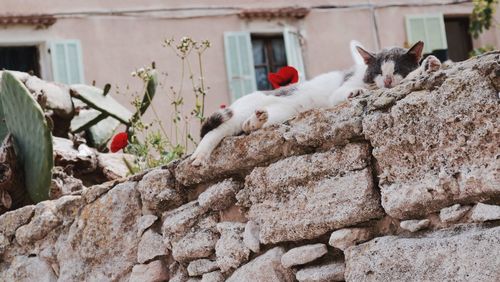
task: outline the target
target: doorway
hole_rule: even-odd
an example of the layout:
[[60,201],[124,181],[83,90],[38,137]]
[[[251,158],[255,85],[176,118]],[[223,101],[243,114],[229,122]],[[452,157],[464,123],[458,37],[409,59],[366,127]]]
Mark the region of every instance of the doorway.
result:
[[469,27],[469,16],[454,16],[452,17],[445,17],[444,21],[445,25],[446,35],[448,47],[448,55],[449,59],[456,62],[465,60],[469,58],[469,54],[473,49],[471,36],[468,31]]

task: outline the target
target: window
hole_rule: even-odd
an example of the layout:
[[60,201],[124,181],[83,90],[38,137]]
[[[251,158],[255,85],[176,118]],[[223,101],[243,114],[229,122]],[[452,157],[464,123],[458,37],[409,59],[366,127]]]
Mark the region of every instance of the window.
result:
[[65,40],[61,41],[56,41],[51,43],[50,51],[52,60],[53,77],[54,81],[66,84],[74,84],[83,83],[84,81],[81,49],[79,41],[75,40]]
[[424,53],[428,54],[435,50],[447,49],[447,41],[443,18],[443,14],[430,14],[426,15],[414,15],[406,16],[406,27],[408,39],[408,43],[411,45],[415,43],[420,40],[425,43],[424,48]]
[[469,16],[463,17],[445,17],[444,22],[445,24],[446,36],[448,44],[454,47],[448,50],[449,59],[453,61],[461,61],[465,60],[469,58],[469,53],[473,50],[472,44],[472,40],[470,35],[468,31],[469,23]]
[[0,70],[3,69],[26,72],[40,77],[39,50],[37,46],[2,46],[0,49]]
[[261,33],[252,34],[248,32],[226,32],[224,35],[225,59],[230,91],[232,100],[235,100],[245,95],[258,90],[270,89],[267,78],[268,72],[275,72],[281,67],[287,65],[295,67],[299,73],[299,81],[305,80],[305,75],[299,36],[298,32],[287,27],[282,34],[264,35]]
[[287,64],[284,40],[282,35],[276,36],[252,36],[251,39],[256,80],[258,90],[269,90],[272,88],[267,78],[269,72],[277,72],[282,67],[287,65]]

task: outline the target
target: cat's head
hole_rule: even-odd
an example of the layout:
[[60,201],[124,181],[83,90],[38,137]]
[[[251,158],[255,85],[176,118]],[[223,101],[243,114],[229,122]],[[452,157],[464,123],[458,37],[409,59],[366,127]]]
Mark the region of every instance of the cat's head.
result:
[[422,53],[424,44],[421,40],[408,49],[396,47],[385,49],[378,53],[374,54],[365,50],[358,46],[357,50],[363,59],[367,67],[363,81],[367,84],[374,84],[379,88],[391,88],[397,85],[411,72],[419,67],[419,63],[422,57]]

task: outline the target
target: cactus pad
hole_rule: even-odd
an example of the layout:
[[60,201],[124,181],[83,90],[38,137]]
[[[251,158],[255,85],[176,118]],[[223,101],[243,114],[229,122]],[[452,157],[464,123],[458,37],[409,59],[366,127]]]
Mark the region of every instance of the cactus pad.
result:
[[79,84],[71,86],[71,92],[74,97],[79,99],[86,103],[90,107],[95,109],[103,113],[113,117],[125,124],[129,124],[131,119],[133,115],[132,112],[123,106],[118,102],[110,95],[103,95],[103,90],[92,86]]
[[71,121],[70,129],[72,133],[77,133],[81,131],[86,130],[100,121],[106,118],[108,116],[96,110],[92,109],[85,110],[85,109],[79,111],[78,115],[75,115]]
[[1,94],[0,96],[5,117],[6,124],[9,131],[14,137],[18,159],[23,165],[25,180],[25,185],[33,201],[38,202],[48,199],[51,182],[51,172],[53,165],[52,137],[43,112],[40,106],[33,98],[23,84],[9,72],[5,71],[2,75]]
[[99,149],[103,149],[106,145],[113,135],[116,129],[120,124],[120,122],[112,117],[107,117],[93,126],[89,128],[88,132],[92,146]]
[[140,116],[142,116],[150,105],[154,96],[155,96],[157,86],[158,82],[157,78],[157,74],[156,70],[152,69],[150,75],[149,74],[149,79],[147,82],[145,92],[143,98],[139,107],[137,111],[134,115],[132,119],[134,121],[138,120]]

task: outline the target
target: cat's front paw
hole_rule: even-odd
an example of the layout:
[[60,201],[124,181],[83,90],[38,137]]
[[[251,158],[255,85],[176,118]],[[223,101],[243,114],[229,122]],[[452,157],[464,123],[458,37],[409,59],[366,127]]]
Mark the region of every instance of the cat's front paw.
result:
[[243,123],[242,130],[247,134],[260,128],[261,128],[268,119],[268,112],[265,110],[256,110],[252,116],[251,116]]
[[191,165],[197,167],[198,167],[205,164],[207,162],[208,156],[208,155],[202,152],[194,152],[190,157]]
[[368,90],[364,89],[360,88],[361,89],[356,89],[350,92],[349,91],[348,98],[349,99],[350,99],[360,96],[364,95],[367,91]]
[[424,71],[428,73],[434,72],[440,69],[441,67],[441,63],[439,59],[432,55],[431,55],[427,57],[426,57],[422,63],[422,64],[424,67]]

